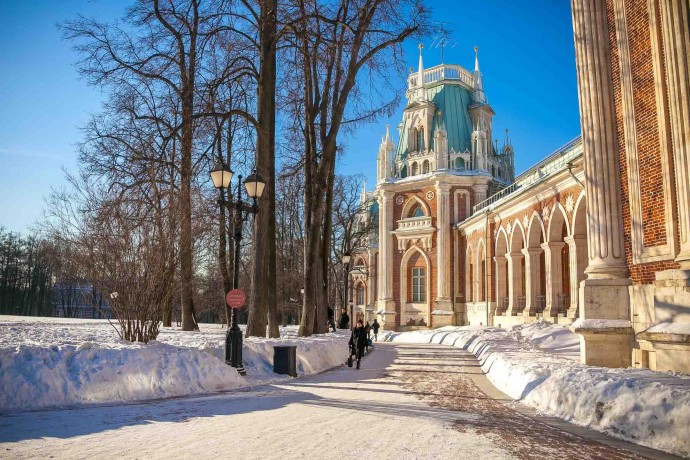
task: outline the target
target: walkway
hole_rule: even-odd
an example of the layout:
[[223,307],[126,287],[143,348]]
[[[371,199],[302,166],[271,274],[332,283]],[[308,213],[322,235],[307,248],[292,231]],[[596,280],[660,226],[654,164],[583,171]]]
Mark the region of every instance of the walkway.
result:
[[426,345],[378,344],[375,352],[363,360],[362,370],[341,368],[312,377],[292,380],[285,384],[264,386],[248,391],[209,396],[126,405],[12,414],[0,416],[0,458],[194,458],[287,459],[298,458],[465,459],[617,459],[674,458],[637,446],[624,443],[557,421],[539,418],[501,395],[484,378],[474,356],[455,348]]

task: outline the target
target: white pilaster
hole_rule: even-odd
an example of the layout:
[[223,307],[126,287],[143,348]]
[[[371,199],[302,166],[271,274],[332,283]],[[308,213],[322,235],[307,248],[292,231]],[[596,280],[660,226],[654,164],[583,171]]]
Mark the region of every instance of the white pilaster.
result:
[[545,287],[546,305],[544,313],[544,317],[553,317],[558,314],[557,295],[562,292],[562,272],[563,268],[562,263],[562,250],[566,243],[562,242],[548,242],[541,244],[541,248],[545,251]]
[[509,305],[506,314],[509,316],[515,316],[518,312],[518,297],[522,295],[522,287],[523,279],[521,262],[524,255],[519,251],[506,254],[508,261],[508,289]]
[[526,302],[525,308],[523,312],[524,316],[534,316],[537,310],[536,296],[539,294],[541,285],[540,276],[540,255],[543,249],[539,248],[529,248],[521,250],[525,258],[525,278],[526,284],[525,288]]
[[[631,283],[624,251],[620,175],[612,81],[609,35],[605,0],[572,0],[572,9],[584,158],[584,169],[586,192],[589,264],[586,270],[587,277],[580,286],[580,320],[574,324],[573,330],[581,336],[581,360],[586,364],[617,367],[630,365],[632,356],[632,327],[590,328],[587,319],[630,320],[630,303],[628,287]],[[629,347],[614,355],[609,352],[612,345]]]
[[394,207],[393,200],[394,192],[387,190],[380,190],[378,198],[380,213],[379,238],[379,256],[378,271],[379,275],[378,294],[378,309],[382,309],[386,311],[386,315],[395,314],[395,304],[392,293],[393,283],[393,236],[391,232],[393,229],[393,215]]
[[494,257],[496,278],[495,286],[496,298],[496,314],[504,313],[502,303],[502,299],[508,297],[507,263],[506,265],[507,258],[501,254]]
[[568,317],[574,318],[577,313],[579,292],[579,285],[585,278],[585,269],[587,265],[587,241],[585,236],[577,236],[567,237],[563,240],[568,244],[569,250],[569,263],[570,267],[569,276],[570,276],[569,283],[570,305],[566,306],[568,309]]
[[668,96],[673,149],[674,166],[676,178],[675,182],[678,207],[680,251],[676,259],[682,269],[690,269],[690,10],[690,6],[686,0],[660,0],[660,6],[665,58],[667,72]]
[[449,185],[436,182],[435,186],[437,197],[437,298],[435,299],[436,309],[451,310],[452,305],[450,295],[450,257],[451,253],[450,240],[450,206],[449,197],[450,187]]

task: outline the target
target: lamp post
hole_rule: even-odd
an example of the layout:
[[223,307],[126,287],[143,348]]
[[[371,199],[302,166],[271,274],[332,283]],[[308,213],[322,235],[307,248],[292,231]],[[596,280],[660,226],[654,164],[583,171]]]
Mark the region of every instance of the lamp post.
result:
[[[301,324],[301,309],[302,311],[301,305],[299,305],[297,311],[297,318],[298,324]],[[305,292],[304,288],[302,288],[300,289],[301,299],[301,304],[304,304],[304,296]]]
[[[349,270],[349,264],[351,256],[349,252],[345,252],[342,257],[342,261],[344,265],[345,270],[344,271],[344,306],[347,310],[349,304],[348,303],[348,292]],[[351,316],[350,317],[350,328],[352,331],[352,327],[354,320],[354,309],[352,306],[350,309]]]
[[[261,197],[266,183],[255,170],[243,183],[248,196],[252,201],[251,205],[242,201],[242,175],[238,176],[236,196],[234,202],[230,194],[228,201],[225,197],[225,189],[230,187],[233,173],[227,165],[218,161],[210,172],[214,187],[219,190],[219,196],[218,203],[220,207],[225,206],[229,208],[234,208],[234,234],[233,239],[235,244],[234,253],[234,264],[233,289],[239,289],[240,244],[242,237],[242,226],[249,214],[254,214],[258,212],[257,198]],[[232,325],[228,330],[226,336],[225,363],[235,367],[240,375],[246,375],[242,360],[242,333],[238,324],[238,313],[234,307],[232,313]]]

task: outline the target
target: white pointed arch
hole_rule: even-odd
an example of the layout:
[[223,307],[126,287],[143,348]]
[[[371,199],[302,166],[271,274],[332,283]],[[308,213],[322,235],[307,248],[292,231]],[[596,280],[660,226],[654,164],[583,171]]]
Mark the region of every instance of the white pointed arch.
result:
[[425,216],[430,216],[430,210],[427,203],[416,195],[412,195],[404,204],[401,213],[400,219],[406,219],[412,216],[409,216],[410,212],[414,209],[415,205],[419,205],[424,213]]
[[509,241],[507,233],[503,227],[499,227],[496,237],[495,250],[495,255],[500,256],[505,255],[508,251],[508,241]]
[[529,226],[526,233],[527,233],[526,247],[539,247],[542,242],[540,236],[546,241],[546,232],[542,218],[536,211],[533,211],[529,222]]
[[[519,220],[516,220],[513,226],[509,242],[509,248],[511,253],[515,252],[519,252],[525,247],[526,243],[526,236],[525,231],[522,224]],[[520,247],[516,246],[520,243]]]
[[425,312],[427,325],[429,324],[430,316],[430,307],[431,303],[430,299],[431,295],[431,261],[427,253],[419,248],[417,245],[412,245],[404,254],[401,261],[400,268],[400,320],[402,325],[404,321],[404,316],[408,302],[408,263],[411,257],[416,253],[420,254],[426,265],[425,287],[426,291],[426,299],[424,303],[427,307]]
[[547,234],[547,241],[552,242],[559,241],[563,241],[562,232],[562,225],[565,225],[566,229],[565,235],[570,235],[570,227],[566,212],[559,202],[556,202],[552,210],[549,215],[549,218]]
[[586,208],[585,192],[584,191],[580,193],[573,211],[572,223],[571,225],[569,234],[573,236],[586,236],[586,231],[587,227],[586,222],[587,217],[585,212]]

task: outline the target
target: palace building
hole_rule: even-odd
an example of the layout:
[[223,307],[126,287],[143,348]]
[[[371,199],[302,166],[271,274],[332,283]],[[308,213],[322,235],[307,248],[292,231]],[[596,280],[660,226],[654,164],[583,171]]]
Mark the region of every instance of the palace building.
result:
[[421,46],[418,68],[408,76],[405,106],[395,142],[388,127],[377,156],[377,183],[373,192],[362,191],[360,225],[378,224],[376,232],[353,255],[350,298],[359,314],[377,318],[387,329],[437,328],[447,325],[486,325],[502,327],[541,319],[568,326],[581,337],[582,363],[614,367],[635,367],[690,372],[690,14],[687,1],[572,0],[582,135],[515,177],[513,147],[507,133],[500,147],[492,128],[493,112],[484,89],[477,55],[473,72],[448,63],[424,69]]

